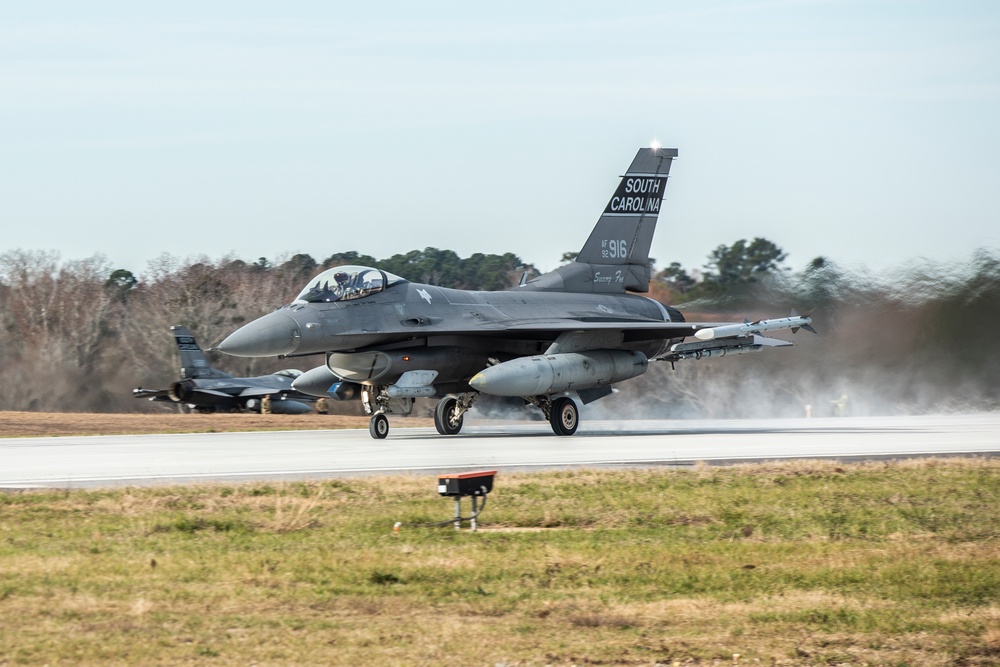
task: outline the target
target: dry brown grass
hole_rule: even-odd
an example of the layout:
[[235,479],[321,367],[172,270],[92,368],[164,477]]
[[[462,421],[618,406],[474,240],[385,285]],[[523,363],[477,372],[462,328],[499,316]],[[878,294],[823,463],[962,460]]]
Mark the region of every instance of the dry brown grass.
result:
[[[0,437],[19,437],[85,435],[106,435],[258,431],[267,430],[311,430],[355,428],[368,428],[369,417],[360,416],[307,414],[303,415],[263,415],[251,413],[195,414],[165,413],[159,414],[73,413],[47,413],[0,411]],[[424,418],[408,418],[407,426],[432,426],[434,421]]]

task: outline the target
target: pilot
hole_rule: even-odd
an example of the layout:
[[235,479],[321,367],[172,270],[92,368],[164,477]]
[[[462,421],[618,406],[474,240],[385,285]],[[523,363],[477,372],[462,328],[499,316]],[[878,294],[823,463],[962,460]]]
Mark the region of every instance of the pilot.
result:
[[335,274],[334,278],[338,286],[338,292],[341,298],[347,298],[348,294],[348,288],[350,280],[350,276],[346,272],[340,271]]

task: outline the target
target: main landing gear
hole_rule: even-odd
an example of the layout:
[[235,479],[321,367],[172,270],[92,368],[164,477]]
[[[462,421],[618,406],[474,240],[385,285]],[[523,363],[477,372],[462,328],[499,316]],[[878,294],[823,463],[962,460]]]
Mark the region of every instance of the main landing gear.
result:
[[[574,435],[579,425],[579,409],[574,400],[567,396],[552,397],[541,395],[537,396],[523,397],[526,402],[539,408],[544,414],[555,434],[561,436]],[[412,409],[412,399],[389,399],[384,391],[362,390],[362,400],[371,417],[369,427],[370,435],[376,439],[383,439],[387,437],[389,429],[387,414],[409,414]],[[437,403],[434,414],[435,428],[439,434],[448,436],[457,435],[463,427],[464,414],[470,410],[480,396],[479,392],[470,392],[457,395],[450,395],[443,398]]]
[[542,395],[538,396],[525,397],[525,401],[541,409],[556,435],[565,436],[574,435],[579,425],[579,410],[574,400],[567,396],[551,397]]
[[436,429],[440,435],[455,435],[459,433],[463,425],[464,414],[473,406],[480,394],[475,391],[457,396],[447,396],[440,400],[436,406],[434,419]]
[[[567,396],[560,396],[553,399],[548,396],[524,397],[527,402],[541,409],[556,435],[565,436],[574,435],[579,425],[579,410],[574,400]],[[435,427],[440,435],[456,435],[462,428],[464,415],[472,406],[481,394],[475,393],[467,393],[459,396],[447,396],[438,402],[435,412]]]
[[571,398],[563,396],[555,399],[552,403],[549,418],[550,424],[555,434],[563,436],[573,435],[577,430],[579,423],[579,416],[578,409],[574,401]]
[[[389,430],[387,414],[411,414],[413,402],[413,398],[390,398],[384,387],[369,389],[362,389],[362,401],[367,413],[371,415],[369,426],[370,435],[376,439],[383,439],[387,437]],[[434,418],[436,430],[442,435],[457,435],[463,426],[464,414],[474,405],[480,394],[476,392],[469,392],[457,396],[451,395],[442,398],[436,406]]]

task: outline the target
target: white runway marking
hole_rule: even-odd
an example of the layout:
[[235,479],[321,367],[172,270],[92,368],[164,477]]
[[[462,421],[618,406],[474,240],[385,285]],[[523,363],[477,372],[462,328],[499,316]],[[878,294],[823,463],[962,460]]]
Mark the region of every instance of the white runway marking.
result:
[[950,416],[708,421],[704,420],[584,422],[574,437],[555,437],[546,422],[468,423],[459,436],[440,436],[432,428],[406,428],[406,419],[394,419],[388,439],[374,441],[366,430],[352,430],[27,438],[0,439],[0,488],[136,485],[222,480],[330,478],[339,476],[427,471],[431,474],[464,469],[536,469],[580,466],[685,465],[699,461],[720,462],[797,458],[855,459],[942,455],[994,455],[1000,452],[1000,413]]

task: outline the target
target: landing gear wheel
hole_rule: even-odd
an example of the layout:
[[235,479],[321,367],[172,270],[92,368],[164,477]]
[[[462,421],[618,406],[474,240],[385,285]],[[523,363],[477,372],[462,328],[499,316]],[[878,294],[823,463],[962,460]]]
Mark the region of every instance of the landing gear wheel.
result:
[[369,428],[371,436],[376,439],[385,439],[389,431],[389,426],[388,419],[384,413],[376,413],[371,418]]
[[571,398],[565,397],[560,397],[552,402],[551,415],[550,421],[553,431],[558,435],[573,435],[576,431],[579,424],[579,416],[577,407],[575,403]]
[[444,435],[455,435],[459,433],[463,425],[464,415],[460,416],[456,419],[452,416],[455,414],[458,402],[456,398],[452,397],[447,397],[440,400],[437,405],[435,411],[435,426],[439,434]]

